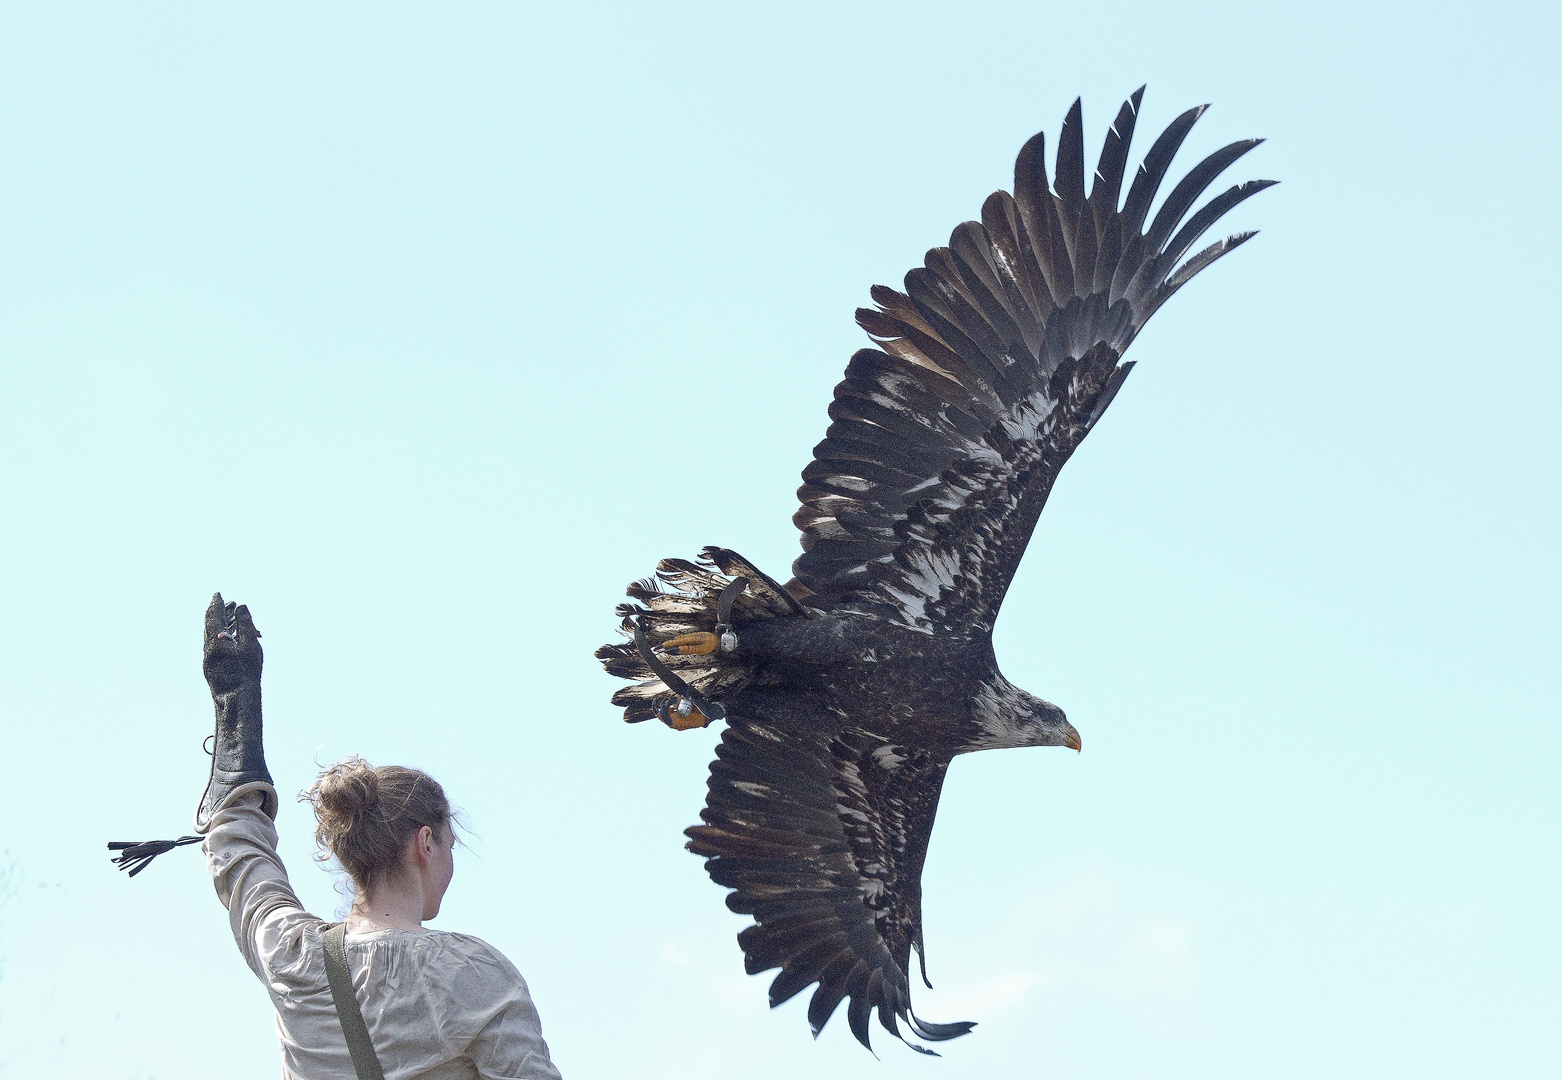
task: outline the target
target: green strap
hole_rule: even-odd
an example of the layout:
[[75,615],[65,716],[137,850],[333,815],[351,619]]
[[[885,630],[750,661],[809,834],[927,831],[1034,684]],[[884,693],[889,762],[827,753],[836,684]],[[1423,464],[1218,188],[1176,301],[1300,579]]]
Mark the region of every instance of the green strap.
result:
[[384,1073],[370,1039],[364,1018],[354,992],[348,967],[345,945],[345,923],[328,924],[321,936],[328,982],[331,993],[358,1080],[384,1080]]

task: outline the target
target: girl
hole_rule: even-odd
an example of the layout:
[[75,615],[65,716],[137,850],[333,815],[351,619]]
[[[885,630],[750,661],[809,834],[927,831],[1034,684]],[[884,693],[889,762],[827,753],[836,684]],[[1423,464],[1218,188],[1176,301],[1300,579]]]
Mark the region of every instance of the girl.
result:
[[[477,937],[427,929],[452,878],[454,838],[449,804],[439,784],[420,770],[393,766],[375,768],[356,756],[327,768],[303,797],[314,806],[319,844],[347,870],[357,891],[345,928],[346,970],[383,1075],[389,1078],[558,1080],[524,979],[503,955]],[[227,908],[238,949],[273,998],[286,1079],[372,1078],[373,1066],[355,1068],[345,1033],[355,1018],[340,1014],[328,982],[325,950],[331,925],[302,909],[276,851],[276,794],[261,753],[258,634],[245,608],[224,605],[219,594],[207,614],[205,670],[218,708],[212,780],[197,816],[216,893]]]

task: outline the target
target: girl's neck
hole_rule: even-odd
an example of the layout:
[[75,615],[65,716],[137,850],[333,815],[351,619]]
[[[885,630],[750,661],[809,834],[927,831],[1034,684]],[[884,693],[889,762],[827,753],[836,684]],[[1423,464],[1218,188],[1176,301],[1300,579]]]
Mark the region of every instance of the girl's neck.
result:
[[352,934],[384,929],[421,929],[424,898],[421,883],[415,880],[404,884],[385,883],[358,894],[347,919],[347,931]]

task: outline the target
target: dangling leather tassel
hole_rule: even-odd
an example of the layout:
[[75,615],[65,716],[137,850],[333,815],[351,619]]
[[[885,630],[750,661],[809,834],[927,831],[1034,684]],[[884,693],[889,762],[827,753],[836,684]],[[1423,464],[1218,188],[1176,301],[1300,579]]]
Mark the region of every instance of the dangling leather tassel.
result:
[[128,870],[131,878],[149,865],[154,858],[177,847],[199,842],[204,838],[197,835],[187,835],[174,840],[166,840],[142,842],[111,842],[106,846],[112,851],[117,851],[121,853],[111,859],[121,871]]

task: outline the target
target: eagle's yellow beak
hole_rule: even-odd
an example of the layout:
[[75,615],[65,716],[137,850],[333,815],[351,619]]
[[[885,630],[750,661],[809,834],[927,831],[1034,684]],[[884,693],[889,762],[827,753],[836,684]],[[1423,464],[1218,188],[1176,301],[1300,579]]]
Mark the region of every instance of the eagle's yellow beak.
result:
[[1077,730],[1069,723],[1063,745],[1078,752],[1082,751],[1082,740]]

